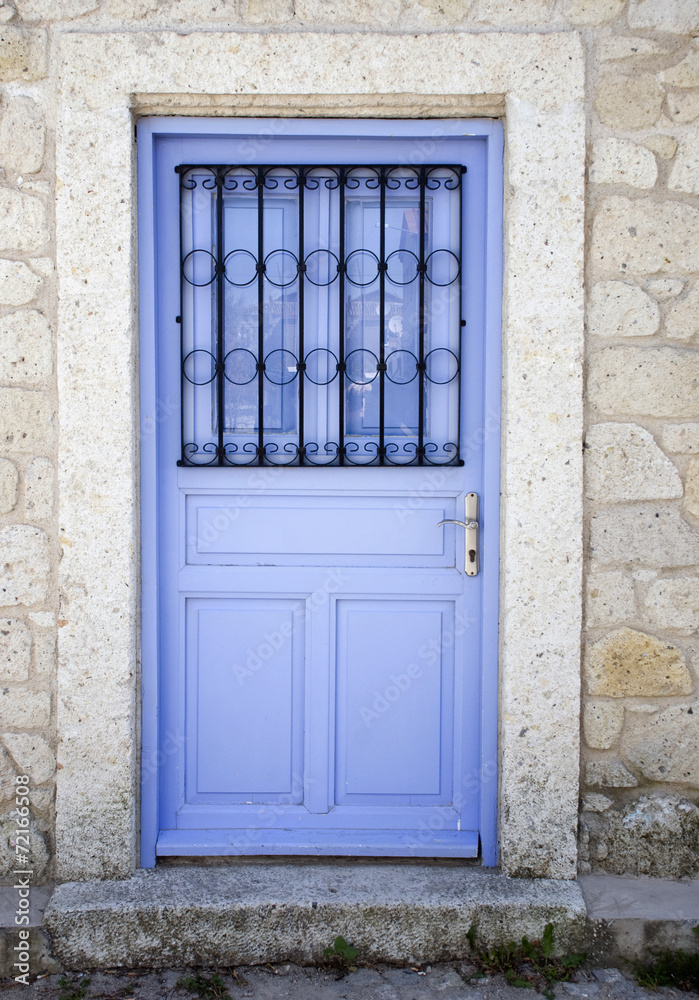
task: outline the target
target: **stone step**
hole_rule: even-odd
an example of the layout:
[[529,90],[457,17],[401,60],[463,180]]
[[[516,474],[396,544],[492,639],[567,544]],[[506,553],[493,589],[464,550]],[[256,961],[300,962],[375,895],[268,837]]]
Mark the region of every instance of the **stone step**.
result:
[[479,947],[490,947],[526,937],[540,939],[547,922],[554,924],[555,942],[561,952],[581,949],[586,934],[586,912],[582,893],[577,882],[542,879],[510,879],[498,873],[468,866],[295,864],[238,864],[222,866],[178,867],[143,870],[126,880],[58,885],[43,916],[56,957],[66,968],[83,969],[115,966],[160,968],[195,965],[251,965],[270,962],[319,963],[325,950],[339,934],[358,949],[360,961],[411,964],[459,959],[469,955],[467,934],[472,924],[477,927]]

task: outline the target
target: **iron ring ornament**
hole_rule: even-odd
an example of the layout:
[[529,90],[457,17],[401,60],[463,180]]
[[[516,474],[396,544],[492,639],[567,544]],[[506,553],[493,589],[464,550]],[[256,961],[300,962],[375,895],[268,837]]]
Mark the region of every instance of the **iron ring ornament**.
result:
[[[182,465],[231,467],[256,465],[355,466],[460,465],[459,442],[461,307],[461,220],[464,167],[457,165],[201,165],[177,166],[180,183],[180,342],[182,401]],[[337,411],[332,440],[309,440],[305,434],[306,398]],[[321,198],[334,209],[327,246],[316,238],[306,245],[305,206],[312,198],[317,219]],[[353,201],[378,215],[377,234],[360,245],[349,229],[347,205]],[[292,204],[297,222],[287,227],[293,238],[268,242],[267,202],[273,207]],[[365,407],[371,398],[378,427],[361,434],[349,426],[351,407]],[[242,404],[254,429],[234,433],[227,422],[229,409]],[[322,347],[308,323],[317,322],[319,306],[335,313],[327,322],[327,339]],[[234,212],[240,202],[254,225],[243,239],[235,239]],[[249,332],[243,337],[229,328],[231,310],[241,309],[246,302]],[[279,433],[279,406],[296,414],[292,440]],[[449,416],[447,433],[433,441],[430,420],[439,408]],[[434,247],[433,218],[443,211],[438,231],[448,235],[444,245]],[[446,306],[429,296],[455,285]],[[455,335],[450,303],[456,302],[458,330]],[[397,418],[405,430],[404,440],[394,434]],[[191,433],[208,421],[211,430]],[[395,406],[404,406],[404,415],[396,417]],[[390,389],[391,416],[385,409]]]

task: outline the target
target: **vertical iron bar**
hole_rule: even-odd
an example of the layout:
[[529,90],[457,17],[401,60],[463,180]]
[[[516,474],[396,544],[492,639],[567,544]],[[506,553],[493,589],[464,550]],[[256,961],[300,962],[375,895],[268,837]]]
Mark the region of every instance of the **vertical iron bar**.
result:
[[458,247],[459,287],[459,309],[458,320],[459,324],[458,345],[458,383],[457,416],[456,465],[463,464],[460,457],[461,411],[461,394],[463,378],[461,367],[463,330],[466,324],[463,314],[463,286],[464,280],[462,256],[463,250],[463,193],[464,179],[468,168],[464,165],[460,167],[461,175],[459,179],[459,243]]
[[425,267],[426,188],[426,168],[422,166],[419,173],[420,193],[419,222],[419,343],[418,347],[419,363],[418,442],[418,465],[424,465],[425,383],[425,283],[426,278]]
[[379,406],[380,410],[379,439],[379,464],[384,465],[385,448],[384,405],[385,383],[385,360],[384,337],[385,315],[385,212],[386,172],[385,167],[380,167],[380,220],[379,289],[380,296],[379,307],[379,345],[380,365],[379,369],[380,389]]
[[344,465],[345,451],[345,415],[344,411],[345,397],[345,326],[345,168],[340,166],[339,199],[339,322],[338,360],[341,367],[338,373],[339,377],[339,430],[338,434],[339,454],[339,465]]
[[[305,268],[301,266],[298,270],[298,313],[299,361],[302,365],[305,361],[304,348],[304,296]],[[299,412],[298,447],[299,465],[304,465],[304,411],[305,369],[298,370],[298,404]],[[305,175],[304,168],[300,165],[298,174],[299,192],[299,238],[298,257],[299,265],[305,264],[304,235],[304,209]]]
[[224,258],[223,249],[223,169],[219,166],[216,171],[216,266],[217,328],[216,355],[216,380],[217,402],[218,436],[218,445],[217,450],[219,467],[224,464],[224,388],[223,367],[224,345],[224,298],[225,292],[224,285],[223,262]]
[[264,387],[264,288],[263,229],[263,216],[264,202],[263,198],[264,180],[264,170],[262,166],[258,166],[257,171],[258,199],[258,262],[257,266],[258,276],[258,433],[258,465],[264,465],[264,407],[263,403]]
[[183,173],[180,167],[175,167],[178,174],[180,188],[179,195],[180,212],[179,223],[180,251],[180,297],[179,322],[180,356],[180,412],[181,434],[181,455],[179,464],[185,465],[185,432],[184,423],[185,401],[184,352],[184,253],[183,230],[183,200],[184,196]]

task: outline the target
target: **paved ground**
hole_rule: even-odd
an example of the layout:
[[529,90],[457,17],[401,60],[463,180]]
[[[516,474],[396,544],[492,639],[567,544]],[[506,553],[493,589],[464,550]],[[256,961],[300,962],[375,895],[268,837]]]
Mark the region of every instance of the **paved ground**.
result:
[[[479,977],[473,968],[463,965],[436,965],[423,970],[384,968],[360,969],[341,978],[332,972],[322,969],[283,965],[220,971],[231,1000],[399,1000],[527,1000],[527,993],[506,983],[501,976]],[[178,986],[178,980],[192,974],[192,970],[180,970],[128,972],[117,970],[92,972],[84,1000],[198,1000],[200,995]],[[595,969],[576,973],[574,982],[556,984],[555,991],[557,1000],[671,1000],[699,1000],[699,994],[663,989],[652,992],[642,989],[615,969]],[[58,974],[42,978],[29,986],[15,985],[10,979],[2,982],[2,1000],[83,1000],[79,990],[60,988]],[[80,987],[80,973],[70,973],[69,980]]]

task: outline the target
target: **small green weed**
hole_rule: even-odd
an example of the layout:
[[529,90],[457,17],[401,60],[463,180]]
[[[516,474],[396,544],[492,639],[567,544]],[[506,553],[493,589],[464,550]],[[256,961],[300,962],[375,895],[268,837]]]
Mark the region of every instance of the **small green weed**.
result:
[[208,978],[198,971],[193,975],[178,980],[177,985],[191,993],[196,994],[204,1000],[231,1000],[230,996],[226,989],[223,979],[218,974],[213,974]]
[[520,944],[513,942],[488,950],[477,950],[477,928],[472,925],[466,935],[472,952],[472,960],[481,973],[501,973],[510,985],[525,988],[534,988],[549,1000],[554,997],[553,986],[556,982],[569,980],[574,970],[585,962],[585,954],[571,954],[560,957],[553,956],[554,926],[550,922],[545,928],[541,941],[530,942],[527,937],[523,937]]
[[70,979],[63,973],[58,982],[61,992],[59,996],[59,1000],[84,1000],[91,982],[91,978],[87,976],[77,976]]
[[[635,972],[636,979],[639,985],[655,990],[659,987],[674,987],[686,991],[699,990],[699,954],[689,954],[680,949],[676,951],[664,951],[657,954],[650,965],[636,967]],[[694,933],[699,934],[699,926],[693,928]]]
[[358,950],[352,946],[341,936],[337,936],[334,941],[331,947],[325,948],[323,954],[325,959],[349,971],[356,971],[356,967],[354,963],[358,955]]

